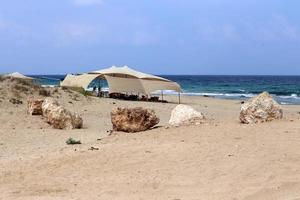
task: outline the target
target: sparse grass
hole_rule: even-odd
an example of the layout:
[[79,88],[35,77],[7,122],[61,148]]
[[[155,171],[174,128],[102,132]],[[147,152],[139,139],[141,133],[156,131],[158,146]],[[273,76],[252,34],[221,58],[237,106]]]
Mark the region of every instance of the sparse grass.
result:
[[72,138],[68,138],[70,139],[66,140],[66,144],[69,145],[81,144],[81,141],[80,140],[76,140]]
[[44,88],[40,88],[39,91],[39,95],[47,97],[51,96],[50,91]]
[[58,88],[55,88],[53,91],[53,93],[58,93]]
[[0,75],[0,80],[1,82],[6,80],[7,79],[9,78],[2,75]]
[[84,96],[92,96],[92,93],[88,91],[85,91],[84,88],[78,87],[63,87],[61,88],[67,92],[72,93],[72,91],[82,94]]
[[14,89],[20,92],[28,92],[29,90],[29,88],[23,85],[19,84],[15,84],[13,87]]

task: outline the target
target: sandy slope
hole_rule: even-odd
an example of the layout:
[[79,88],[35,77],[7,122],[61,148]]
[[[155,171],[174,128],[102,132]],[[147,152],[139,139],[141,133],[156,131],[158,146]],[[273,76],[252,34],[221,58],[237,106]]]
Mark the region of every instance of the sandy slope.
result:
[[[0,104],[0,199],[121,199],[168,199],[172,200],[203,199],[300,199],[300,119],[300,106],[284,106],[285,119],[275,122],[253,125],[243,125],[238,123],[239,101],[234,101],[195,97],[183,98],[183,102],[191,105],[205,114],[210,119],[204,124],[197,127],[193,126],[167,129],[163,127],[140,133],[131,134],[119,133],[109,136],[107,130],[111,129],[109,114],[111,109],[118,106],[141,106],[154,109],[161,119],[160,127],[166,125],[171,111],[177,104],[172,104],[120,101],[108,99],[77,97],[78,101],[72,100],[74,95],[60,90],[59,101],[70,109],[81,114],[85,123],[85,129],[69,131],[54,130],[39,117],[26,115],[26,105],[13,105],[5,101]],[[69,137],[82,140],[83,145],[67,146],[64,141]],[[94,151],[88,150],[91,146],[100,149]],[[175,101],[177,97],[169,97]]]

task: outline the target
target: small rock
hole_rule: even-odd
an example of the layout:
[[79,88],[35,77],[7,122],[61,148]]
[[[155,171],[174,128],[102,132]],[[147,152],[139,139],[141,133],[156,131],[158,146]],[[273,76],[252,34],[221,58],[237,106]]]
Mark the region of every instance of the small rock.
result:
[[23,104],[23,101],[13,98],[12,97],[9,101],[10,103],[15,104]]
[[99,150],[99,148],[91,147],[87,150],[95,151],[93,150]]

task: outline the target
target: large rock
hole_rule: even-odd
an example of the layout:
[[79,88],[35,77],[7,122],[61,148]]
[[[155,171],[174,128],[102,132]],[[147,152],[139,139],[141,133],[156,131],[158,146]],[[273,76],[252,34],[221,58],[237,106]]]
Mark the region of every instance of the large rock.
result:
[[61,106],[57,106],[57,107],[51,110],[47,115],[47,122],[53,126],[54,128],[61,129],[67,129],[82,128],[83,122],[82,118],[79,116],[75,114],[72,114],[72,113]]
[[50,112],[59,106],[59,104],[54,98],[48,97],[49,98],[45,98],[42,104],[42,112],[43,116],[47,117]]
[[46,98],[43,103],[42,106],[43,116],[45,116],[48,123],[51,124],[54,128],[61,129],[69,129],[82,128],[83,124],[83,121],[81,117],[76,114],[71,113],[71,112],[59,105],[57,101],[55,99],[51,98]]
[[272,97],[269,93],[265,92],[264,92],[259,95],[258,96],[251,99],[247,102],[242,105],[241,108],[240,117],[239,117],[241,122],[244,123],[248,124],[253,123],[259,123],[271,121],[275,119],[281,119],[283,116],[283,112],[281,107]]
[[203,114],[202,113],[195,110],[190,106],[181,104],[179,104],[172,110],[171,115],[169,122],[170,125],[172,126],[191,125],[197,125],[202,123],[205,118]]
[[29,99],[28,100],[28,113],[31,115],[42,115],[43,111],[42,109],[42,105],[44,101],[43,99],[35,99],[31,98]]
[[118,108],[112,111],[111,114],[111,121],[113,125],[113,129],[114,131],[135,132],[144,131],[149,129],[158,124],[160,120],[159,119],[155,114],[154,110],[145,109],[138,107],[136,108]]

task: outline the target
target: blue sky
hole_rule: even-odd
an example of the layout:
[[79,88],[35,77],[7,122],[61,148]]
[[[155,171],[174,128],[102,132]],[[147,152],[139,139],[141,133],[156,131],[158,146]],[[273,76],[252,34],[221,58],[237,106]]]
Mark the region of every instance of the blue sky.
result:
[[277,74],[300,74],[300,1],[294,0],[125,0],[10,0],[0,0],[0,73],[18,71],[28,74],[59,74],[73,72],[84,72],[104,68],[113,65],[126,65],[145,72],[157,74]]

